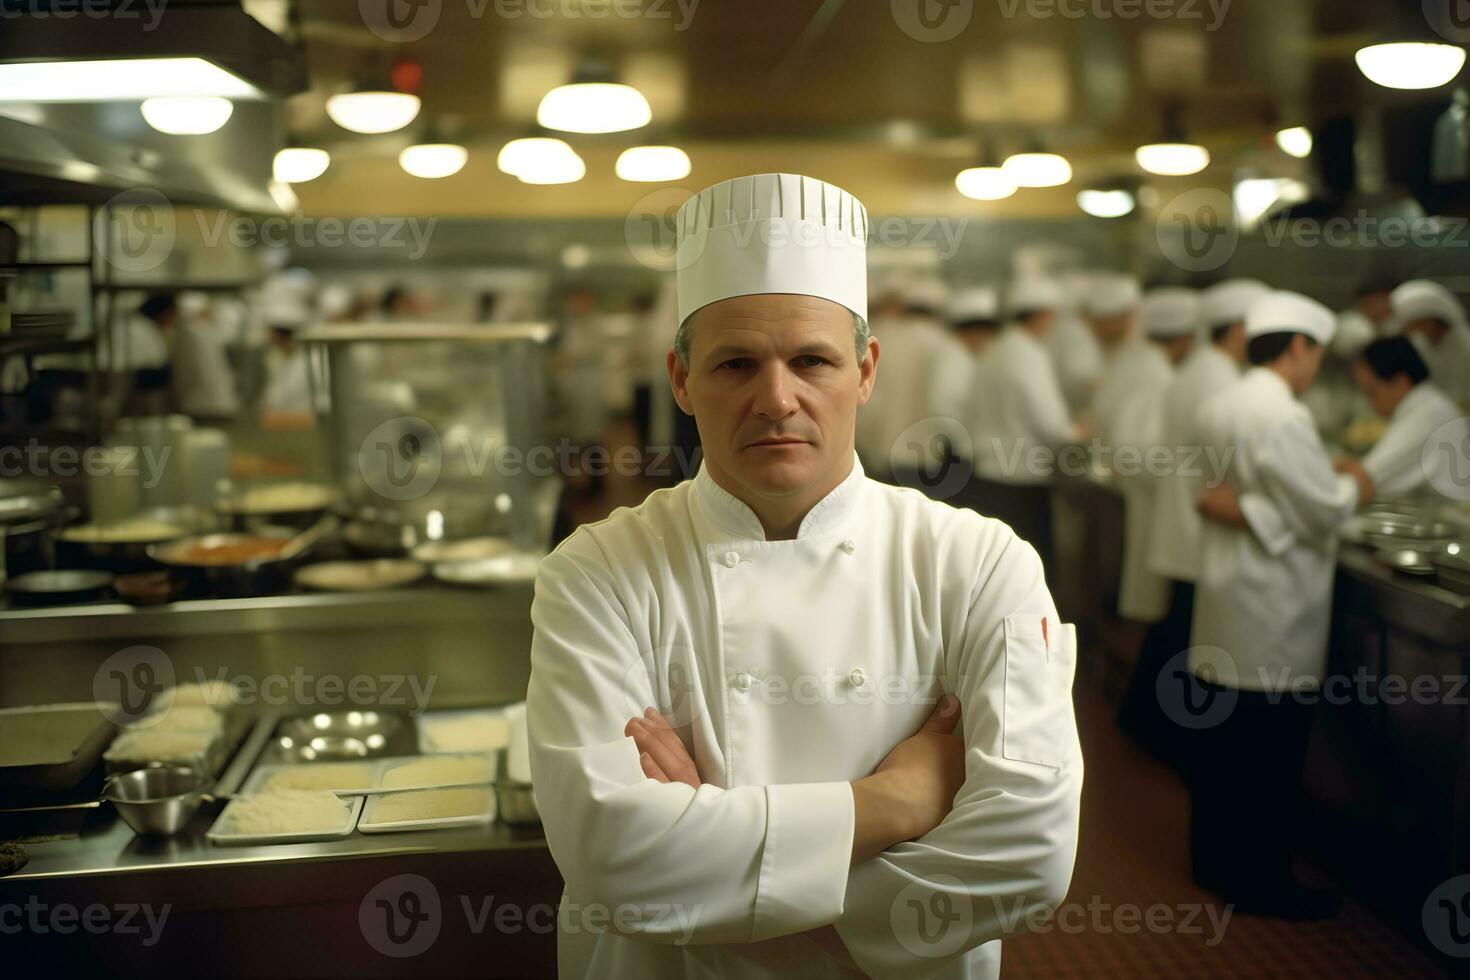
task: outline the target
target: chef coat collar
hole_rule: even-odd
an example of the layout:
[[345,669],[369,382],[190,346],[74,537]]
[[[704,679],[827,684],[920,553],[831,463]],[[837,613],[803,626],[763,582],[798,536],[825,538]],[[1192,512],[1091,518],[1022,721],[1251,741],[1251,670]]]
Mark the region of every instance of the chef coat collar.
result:
[[1418,405],[1426,403],[1433,397],[1430,393],[1432,382],[1425,380],[1414,385],[1411,389],[1400,401],[1391,414],[1391,420],[1396,420],[1413,413]]
[[1270,379],[1259,383],[1272,384],[1283,394],[1294,401],[1296,396],[1286,379],[1276,371],[1264,365],[1253,366],[1250,373],[1260,379]]
[[[720,527],[741,537],[762,541],[766,539],[764,528],[754,511],[745,503],[718,484],[710,475],[707,466],[702,462],[694,480],[695,494],[703,511]],[[799,526],[796,538],[810,537],[839,526],[852,511],[865,477],[861,462],[854,452],[852,470],[846,478],[808,511]]]

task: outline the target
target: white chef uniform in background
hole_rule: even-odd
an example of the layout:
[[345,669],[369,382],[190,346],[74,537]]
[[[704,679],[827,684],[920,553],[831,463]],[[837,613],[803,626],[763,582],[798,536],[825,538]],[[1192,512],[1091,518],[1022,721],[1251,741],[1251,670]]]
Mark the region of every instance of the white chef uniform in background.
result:
[[[1206,333],[1174,375],[1162,401],[1163,445],[1196,453],[1202,446],[1195,424],[1202,404],[1238,379],[1242,367],[1210,339],[1208,330],[1230,324],[1242,324],[1250,304],[1271,291],[1268,286],[1255,280],[1233,279],[1217,284],[1201,293],[1201,317]],[[1158,485],[1154,527],[1149,555],[1149,569],[1167,578],[1192,583],[1197,579],[1200,559],[1200,517],[1195,505],[1206,476],[1217,477],[1221,474],[1206,473],[1209,462],[1200,454],[1189,469],[1178,465]]]
[[1129,393],[1129,376],[1125,370],[1143,342],[1136,319],[1141,293],[1137,280],[1129,275],[1103,274],[1095,278],[1084,305],[1084,310],[1103,353],[1103,367],[1089,407],[1094,433],[1107,446],[1108,433],[1117,412]]
[[178,297],[179,319],[173,338],[173,372],[172,381],[179,411],[197,419],[230,419],[239,413],[240,401],[226,351],[231,336],[214,315],[207,297],[198,292],[185,292]]
[[1418,320],[1438,319],[1449,327],[1443,338],[1436,342],[1411,329],[1409,335],[1424,357],[1436,386],[1463,407],[1470,411],[1470,327],[1464,307],[1452,292],[1437,282],[1423,278],[1403,283],[1390,293],[1393,316],[1393,330],[1398,331]]
[[[1386,427],[1379,438],[1362,458],[1362,463],[1375,487],[1375,496],[1380,499],[1404,498],[1422,495],[1432,498],[1439,488],[1456,485],[1461,478],[1449,469],[1458,461],[1458,454],[1453,451],[1453,437],[1445,443],[1446,453],[1432,446],[1426,451],[1426,445],[1436,432],[1465,414],[1428,378],[1413,384],[1388,414]],[[1366,354],[1359,363],[1370,376],[1377,375],[1368,364]],[[1404,338],[1391,338],[1380,341],[1380,346],[1402,343]],[[1352,475],[1344,474],[1339,479],[1352,480]],[[1417,366],[1421,372],[1427,367],[1421,364]],[[1470,432],[1462,421],[1462,431]]]
[[[1076,633],[1058,622],[1035,552],[999,523],[869,479],[855,459],[850,475],[806,515],[794,540],[767,541],[757,515],[701,469],[697,477],[573,533],[542,565],[537,578],[528,709],[532,766],[548,842],[567,883],[558,941],[563,977],[839,977],[841,969],[819,952],[789,971],[755,964],[735,946],[834,924],[858,965],[873,976],[997,977],[1000,934],[1028,908],[1060,902],[1070,878],[1077,830],[1081,761],[1070,697]],[[778,292],[820,296],[865,314],[861,205],[838,188],[792,174],[727,180],[697,196],[680,212],[680,320],[710,302],[738,295]],[[849,869],[855,815],[849,781],[865,776],[927,716],[943,690],[961,699],[967,777],[948,818],[932,833]],[[704,782],[699,788],[647,779],[624,724],[650,704],[690,732],[687,745]],[[570,909],[592,903],[624,911],[625,934],[566,929]],[[909,909],[965,909],[939,936],[907,927]],[[896,683],[924,696],[880,696],[879,686]],[[824,247],[791,248],[794,240],[830,242]]]
[[[1203,406],[1198,422],[1202,439],[1221,453],[1232,452],[1227,479],[1237,489],[1249,530],[1203,522],[1201,570],[1196,593],[1189,666],[1196,674],[1213,672],[1221,684],[1245,690],[1284,691],[1302,684],[1318,684],[1325,670],[1338,527],[1357,508],[1358,488],[1353,481],[1338,481],[1308,412],[1279,373],[1257,365]],[[1336,317],[1322,305],[1299,294],[1276,291],[1252,304],[1247,316],[1248,338],[1287,330],[1304,333],[1325,346],[1332,341]],[[1214,656],[1208,648],[1220,648],[1227,657]]]
[[[949,301],[949,289],[935,276],[922,276],[907,283],[902,292],[905,313],[889,325],[873,327],[873,336],[880,342],[879,374],[891,388],[879,401],[876,452],[879,472],[889,469],[895,479],[907,485],[917,485],[918,473],[935,474],[943,463],[938,436],[958,430],[962,407],[963,387],[957,388],[945,367],[959,358],[969,358],[959,341],[948,332],[940,318]],[[862,411],[874,412],[871,402]]]
[[1058,381],[1073,416],[1089,407],[1103,370],[1103,353],[1096,336],[1082,315],[1094,278],[1085,272],[1075,271],[1064,275],[1058,280],[1063,294],[1063,305],[1058,311],[1057,322],[1048,338],[1047,347],[1053,359]]

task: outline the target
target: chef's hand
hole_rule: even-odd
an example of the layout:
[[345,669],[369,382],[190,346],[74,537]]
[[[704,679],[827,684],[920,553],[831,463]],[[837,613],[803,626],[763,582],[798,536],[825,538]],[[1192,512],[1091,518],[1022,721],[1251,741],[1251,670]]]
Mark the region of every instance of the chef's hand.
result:
[[640,753],[640,763],[645,775],[662,782],[678,781],[697,789],[702,783],[696,766],[678,735],[666,719],[650,706],[642,716],[631,719],[626,725],[624,734],[633,738]]
[[860,863],[903,841],[920,838],[936,827],[951,810],[954,798],[964,782],[964,743],[954,730],[960,717],[959,701],[946,693],[918,731],[895,746],[871,776],[852,782],[855,816],[852,864]]
[[1348,473],[1357,482],[1359,491],[1358,504],[1360,508],[1371,502],[1376,492],[1375,484],[1360,460],[1345,457],[1339,459],[1334,466],[1338,473]]
[[1203,518],[1225,525],[1243,529],[1248,527],[1244,514],[1240,506],[1238,491],[1231,484],[1222,484],[1204,489],[1195,503]]
[[1333,471],[1339,473],[1349,472],[1350,465],[1355,462],[1354,458],[1346,455],[1340,455],[1333,458]]

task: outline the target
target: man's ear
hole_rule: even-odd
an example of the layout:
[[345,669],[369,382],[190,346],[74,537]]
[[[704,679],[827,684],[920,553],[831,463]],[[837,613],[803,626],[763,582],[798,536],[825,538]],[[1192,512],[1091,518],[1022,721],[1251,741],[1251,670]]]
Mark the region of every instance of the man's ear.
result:
[[870,336],[868,340],[864,358],[859,364],[860,375],[859,398],[858,405],[864,405],[869,399],[876,381],[879,352],[879,343],[877,339]]
[[689,370],[680,360],[674,350],[670,348],[666,354],[666,365],[673,394],[680,409],[690,416],[694,415],[692,403],[687,388]]

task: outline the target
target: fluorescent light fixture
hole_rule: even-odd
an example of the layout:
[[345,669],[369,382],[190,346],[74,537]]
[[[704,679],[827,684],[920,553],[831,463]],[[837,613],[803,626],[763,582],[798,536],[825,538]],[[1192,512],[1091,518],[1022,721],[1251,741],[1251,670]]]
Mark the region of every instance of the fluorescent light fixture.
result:
[[321,176],[330,165],[330,156],[327,151],[315,148],[290,147],[281,150],[275,155],[273,168],[275,180],[287,184],[308,182]]
[[1313,147],[1313,139],[1311,131],[1307,127],[1299,126],[1280,130],[1275,135],[1276,144],[1282,151],[1295,158],[1304,159],[1310,155]]
[[1135,152],[1136,161],[1141,168],[1150,173],[1166,176],[1182,176],[1197,173],[1206,168],[1211,160],[1208,150],[1202,146],[1190,143],[1156,143],[1139,146]]
[[662,182],[682,179],[691,173],[691,163],[687,154],[679,147],[649,145],[629,148],[621,153],[615,164],[616,175],[621,179],[634,182]]
[[962,195],[975,200],[999,200],[1012,196],[1016,190],[1016,182],[1000,167],[987,166],[968,168],[956,174],[955,183],[956,187]]
[[222,98],[260,100],[266,97],[258,88],[223,68],[198,57],[127,59],[88,61],[58,61],[0,64],[0,102],[82,102],[135,101],[168,96],[214,96]]
[[1454,79],[1460,72],[1466,60],[1466,50],[1456,45],[1422,42],[1394,42],[1368,46],[1356,51],[1355,59],[1360,71],[1371,81],[1386,88],[1417,90],[1439,87]]
[[1084,189],[1077,194],[1078,205],[1086,213],[1097,218],[1113,218],[1125,216],[1133,211],[1135,206],[1135,198],[1129,191],[1121,189],[1104,190],[1096,189]]
[[1058,186],[1069,182],[1072,177],[1072,169],[1068,161],[1060,155],[1052,153],[1032,152],[1012,155],[1003,162],[1002,168],[1018,187],[1045,187]]
[[556,153],[537,161],[535,166],[528,167],[515,175],[524,183],[542,185],[572,183],[580,180],[586,175],[586,166],[582,158],[568,147],[564,153]]
[[406,93],[383,91],[358,91],[332,95],[326,102],[327,115],[339,126],[353,132],[365,134],[377,134],[393,132],[405,127],[416,118],[420,110],[421,102],[418,96]]
[[605,133],[626,131],[647,125],[653,119],[648,100],[634,87],[618,83],[600,82],[584,82],[563,85],[553,89],[544,96],[537,110],[537,122],[545,128],[575,133]]
[[562,265],[569,269],[583,269],[589,264],[591,256],[590,250],[585,244],[575,243],[565,247],[561,254]]
[[1301,203],[1310,197],[1310,189],[1303,182],[1289,178],[1247,178],[1237,181],[1232,196],[1236,216],[1241,225],[1248,229],[1254,227],[1262,218],[1281,204]]
[[139,105],[142,116],[153,129],[169,135],[201,135],[215,132],[221,128],[233,114],[233,104],[229,100],[214,96],[172,96],[147,99]]
[[518,177],[522,172],[544,166],[547,161],[563,158],[568,154],[575,155],[570,145],[561,139],[542,137],[531,137],[512,140],[503,146],[497,158],[497,166],[501,171]]
[[399,154],[399,163],[403,170],[413,176],[426,179],[438,179],[458,173],[466,164],[468,156],[467,149],[461,145],[440,143],[436,144],[420,144],[407,147]]

